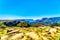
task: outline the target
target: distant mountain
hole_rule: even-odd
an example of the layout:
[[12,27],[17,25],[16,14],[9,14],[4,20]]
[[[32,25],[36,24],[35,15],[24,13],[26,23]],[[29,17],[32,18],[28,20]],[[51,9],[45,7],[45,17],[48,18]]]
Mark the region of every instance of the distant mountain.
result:
[[60,25],[60,17],[53,17],[51,18],[42,18],[41,20],[37,20],[36,24],[37,23],[41,23],[47,25],[49,25],[55,23],[59,23]]
[[32,19],[17,19],[19,20],[14,20],[17,21],[23,22],[27,22],[30,23],[35,21]]
[[[14,21],[13,24],[17,24],[19,22],[27,22],[32,25],[36,23],[41,23],[42,24],[49,25],[55,23],[59,23],[60,25],[60,17],[53,17],[51,18],[44,18],[35,20],[31,19],[22,19],[12,20],[11,21]],[[1,22],[3,22],[4,21],[5,23],[4,19],[3,21],[0,21]],[[7,22],[7,20],[5,21]],[[10,20],[8,20],[9,22]]]

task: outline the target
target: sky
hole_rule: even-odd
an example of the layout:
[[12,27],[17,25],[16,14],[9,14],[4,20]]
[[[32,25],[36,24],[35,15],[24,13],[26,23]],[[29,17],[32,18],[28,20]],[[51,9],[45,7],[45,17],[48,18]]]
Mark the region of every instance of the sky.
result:
[[45,17],[60,17],[60,0],[0,0],[0,19],[18,19],[25,18],[38,19]]

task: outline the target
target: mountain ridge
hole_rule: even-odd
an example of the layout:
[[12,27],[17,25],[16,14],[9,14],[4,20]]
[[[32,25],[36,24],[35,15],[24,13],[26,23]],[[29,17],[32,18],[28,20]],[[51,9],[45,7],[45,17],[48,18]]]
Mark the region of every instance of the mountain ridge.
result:
[[22,19],[10,20],[0,20],[0,22],[4,22],[15,21],[14,23],[19,21],[20,22],[27,22],[31,24],[31,25],[37,23],[48,25],[55,23],[59,23],[60,25],[60,17],[50,17],[52,18],[48,18],[36,19],[37,20],[31,19]]

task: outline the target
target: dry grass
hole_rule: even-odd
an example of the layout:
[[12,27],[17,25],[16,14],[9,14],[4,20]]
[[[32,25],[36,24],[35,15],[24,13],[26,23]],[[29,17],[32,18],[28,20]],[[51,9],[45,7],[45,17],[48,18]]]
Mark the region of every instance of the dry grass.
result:
[[[48,26],[46,27],[33,27],[25,28],[15,27],[2,29],[0,31],[0,40],[59,40],[60,36],[60,27],[56,27],[52,28]],[[9,33],[7,33],[7,30],[14,30]]]

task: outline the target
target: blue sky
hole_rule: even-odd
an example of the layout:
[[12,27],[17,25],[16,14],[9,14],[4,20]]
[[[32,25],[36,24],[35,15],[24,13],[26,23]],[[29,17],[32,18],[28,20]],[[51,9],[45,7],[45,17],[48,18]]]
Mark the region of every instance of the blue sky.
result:
[[25,18],[36,18],[34,19],[38,18],[49,17],[56,17],[60,16],[60,0],[0,0],[0,19],[12,19]]

